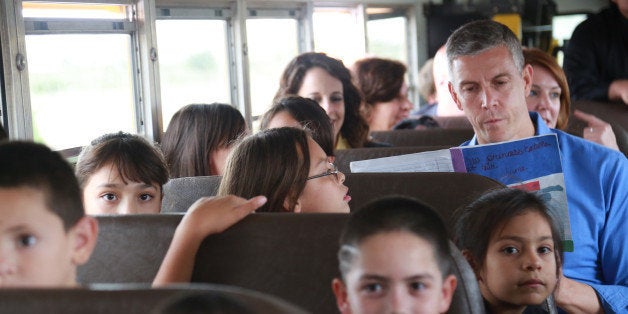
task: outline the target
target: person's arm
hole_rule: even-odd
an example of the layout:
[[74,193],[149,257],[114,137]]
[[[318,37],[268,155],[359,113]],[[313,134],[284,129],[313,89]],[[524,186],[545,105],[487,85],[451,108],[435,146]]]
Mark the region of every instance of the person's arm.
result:
[[608,90],[608,97],[610,100],[621,101],[628,106],[628,79],[622,79],[620,80],[616,80],[611,83]]
[[235,196],[230,195],[222,197],[210,198],[205,197],[196,201],[188,210],[177,227],[172,241],[156,276],[153,282],[153,286],[161,286],[171,283],[190,282],[196,254],[203,240],[209,235],[219,233],[233,225],[264,204],[267,199],[263,196],[258,196],[248,200]]
[[619,151],[619,149],[615,135],[610,124],[600,119],[593,115],[584,112],[579,110],[575,110],[573,114],[576,118],[584,121],[587,125],[583,131],[583,138],[590,141],[597,143],[612,149]]

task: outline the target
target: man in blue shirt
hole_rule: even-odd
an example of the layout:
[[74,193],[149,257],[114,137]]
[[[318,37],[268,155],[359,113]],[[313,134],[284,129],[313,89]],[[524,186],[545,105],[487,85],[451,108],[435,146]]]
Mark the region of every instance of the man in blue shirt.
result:
[[496,22],[485,20],[468,23],[454,32],[447,41],[447,54],[452,80],[449,84],[449,90],[459,109],[464,111],[475,131],[474,139],[462,145],[477,145],[516,140],[542,134],[555,133],[558,138],[567,193],[571,228],[574,244],[574,252],[566,252],[564,256],[563,273],[555,297],[559,307],[567,312],[602,313],[625,313],[628,309],[628,195],[628,161],[622,154],[554,129],[549,129],[537,113],[528,113],[525,98],[530,91],[533,71],[531,65],[525,65],[520,43],[508,28]]

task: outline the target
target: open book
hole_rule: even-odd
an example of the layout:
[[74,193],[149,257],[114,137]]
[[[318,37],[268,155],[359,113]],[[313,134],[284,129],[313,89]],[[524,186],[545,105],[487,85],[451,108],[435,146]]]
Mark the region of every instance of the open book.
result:
[[518,188],[534,192],[543,199],[561,224],[563,245],[565,253],[573,251],[573,241],[570,228],[565,185],[557,137],[554,133],[519,140],[483,145],[460,147],[455,147],[448,149],[350,162],[351,172],[466,172],[486,176],[498,181],[509,187]]

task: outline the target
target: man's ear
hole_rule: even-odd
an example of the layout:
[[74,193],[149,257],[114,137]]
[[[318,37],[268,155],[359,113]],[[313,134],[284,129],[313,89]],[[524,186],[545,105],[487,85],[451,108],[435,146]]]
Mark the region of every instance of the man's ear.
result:
[[350,314],[351,312],[350,306],[348,301],[347,290],[346,286],[342,280],[338,278],[334,278],[332,281],[332,289],[336,299],[337,306],[341,314]]
[[451,81],[449,81],[448,84],[448,88],[451,96],[459,110],[463,111],[463,109],[459,100],[457,94],[454,89],[454,87]]
[[83,216],[69,231],[69,235],[71,239],[72,263],[77,266],[85,264],[88,261],[91,254],[96,245],[98,233],[98,224],[96,218],[89,216]]
[[522,73],[524,82],[525,96],[527,97],[530,93],[533,80],[533,68],[530,64],[526,64],[523,69]]
[[457,284],[457,278],[452,274],[446,277],[443,281],[442,290],[442,296],[439,307],[439,313],[446,313],[450,306]]

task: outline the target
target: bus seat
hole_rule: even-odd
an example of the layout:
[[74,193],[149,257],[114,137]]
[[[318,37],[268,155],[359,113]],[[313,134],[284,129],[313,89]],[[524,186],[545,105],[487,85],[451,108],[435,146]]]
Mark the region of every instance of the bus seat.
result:
[[471,124],[468,120],[466,116],[436,116],[432,118],[434,118],[442,129],[471,129],[473,128]]
[[413,130],[403,130],[381,131],[372,132],[370,133],[374,140],[380,142],[388,143],[394,146],[458,146],[473,137],[474,133],[473,129],[451,129],[435,128],[437,129]]
[[351,172],[350,169],[350,162],[392,156],[401,155],[434,150],[446,149],[450,146],[409,146],[405,147],[383,147],[363,148],[359,148],[339,150],[335,151],[335,160],[334,162],[340,171],[346,174]]
[[216,196],[220,184],[221,176],[198,176],[196,177],[186,177],[170,179],[163,187],[163,196],[161,212],[184,212],[199,198],[205,196]]
[[82,284],[103,283],[147,283],[152,282],[166,253],[176,228],[182,218],[182,214],[164,214],[154,215],[145,214],[141,215],[128,215],[96,216],[99,226],[97,244],[88,262],[77,269],[77,281]]
[[207,238],[202,244],[197,254],[192,281],[238,286],[277,296],[314,313],[337,313],[335,298],[331,289],[332,279],[339,275],[337,256],[339,236],[348,214],[298,214],[260,213],[252,215],[224,232]]
[[[347,219],[348,214],[293,214],[262,213],[252,215],[220,234],[210,236],[203,242],[196,257],[192,279],[194,283],[208,283],[240,287],[275,296],[313,313],[337,313],[336,304],[331,288],[331,282],[334,277],[339,276],[337,256],[339,235]],[[98,287],[97,283],[150,283],[155,275],[174,233],[177,224],[181,218],[180,214],[99,216],[100,231],[97,246],[88,263],[80,267],[78,272],[79,282],[85,285]],[[473,273],[464,259],[454,249],[452,256],[455,265],[454,272],[460,281],[454,297],[451,313],[481,313],[482,303],[476,297],[479,292],[470,279]]]
[[[192,279],[195,282],[208,282],[228,285],[239,286],[277,296],[314,313],[337,313],[336,304],[331,288],[331,280],[339,275],[337,255],[339,235],[349,215],[344,214],[255,214],[221,234],[210,237],[204,241],[198,254]],[[473,271],[459,251],[451,242],[454,273],[460,280],[449,313],[484,313],[482,298]]]
[[452,216],[454,209],[467,204],[489,190],[506,187],[504,185],[490,178],[470,173],[440,172],[422,172],[420,173],[350,173],[346,175],[345,185],[349,187],[349,194],[352,198],[350,205],[352,210],[361,207],[367,202],[388,195],[402,195],[417,198],[432,206],[435,210],[439,212],[448,226],[452,225]]
[[17,289],[0,289],[0,308],[2,313],[19,313],[24,314],[55,313],[78,314],[86,313],[103,314],[116,314],[120,313],[133,314],[161,313],[155,310],[161,308],[167,303],[191,296],[201,295],[220,300],[232,301],[249,309],[253,309],[252,313],[278,313],[282,314],[303,313],[307,312],[276,297],[240,288],[208,284],[178,285],[166,288],[152,289],[145,285],[136,285],[117,284],[113,285],[95,285],[86,289],[23,288]]

